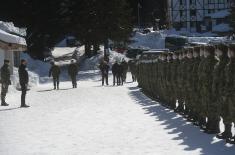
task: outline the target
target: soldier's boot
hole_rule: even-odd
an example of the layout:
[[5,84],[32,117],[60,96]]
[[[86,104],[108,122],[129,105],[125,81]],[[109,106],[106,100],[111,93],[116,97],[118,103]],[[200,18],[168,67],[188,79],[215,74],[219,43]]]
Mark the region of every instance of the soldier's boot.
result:
[[225,131],[222,133],[217,134],[216,138],[217,137],[219,139],[224,139],[228,140],[231,136],[232,135],[231,130],[231,126],[233,126],[229,123],[230,124],[225,124]]
[[5,96],[1,95],[1,106],[8,106],[10,105],[5,102]]
[[201,116],[200,116],[199,121],[199,125],[201,129],[205,130],[206,126],[206,118]]

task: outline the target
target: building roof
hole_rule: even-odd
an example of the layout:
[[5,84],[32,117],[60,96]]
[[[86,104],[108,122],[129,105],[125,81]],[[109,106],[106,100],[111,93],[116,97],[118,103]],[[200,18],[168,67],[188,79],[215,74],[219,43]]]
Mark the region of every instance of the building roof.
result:
[[7,43],[16,44],[22,45],[25,46],[27,45],[25,39],[21,37],[8,33],[0,29],[0,41]]

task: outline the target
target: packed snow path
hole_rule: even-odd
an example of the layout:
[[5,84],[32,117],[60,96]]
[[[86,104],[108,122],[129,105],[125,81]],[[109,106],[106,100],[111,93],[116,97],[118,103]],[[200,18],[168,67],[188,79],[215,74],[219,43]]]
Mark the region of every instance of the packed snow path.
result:
[[18,108],[19,104],[20,94],[12,95],[8,97],[8,102],[11,107],[0,107],[0,154],[5,155],[102,155],[194,155],[202,154],[209,155],[231,155],[235,153],[234,146],[225,145],[224,141],[217,140],[211,136],[205,134],[195,127],[188,123],[181,117],[169,110],[165,109],[142,94],[138,88],[136,83],[128,83],[122,87],[116,87],[108,86],[102,87],[97,72],[93,71],[80,73],[80,81],[77,89],[71,89],[71,83],[65,81],[61,83],[61,90],[57,91],[51,90],[53,84],[46,84],[32,90],[28,93],[27,102],[31,107],[27,109]]

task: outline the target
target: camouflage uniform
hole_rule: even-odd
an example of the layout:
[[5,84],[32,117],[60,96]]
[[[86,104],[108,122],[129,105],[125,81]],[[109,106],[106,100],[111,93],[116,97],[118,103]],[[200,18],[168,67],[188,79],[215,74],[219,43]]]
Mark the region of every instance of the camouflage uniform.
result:
[[[222,115],[221,112],[219,112],[222,107],[221,102],[222,104],[222,98],[221,96],[223,95],[225,82],[225,68],[228,62],[227,51],[228,50],[226,46],[224,45],[218,45],[218,49],[216,50],[220,50],[222,53],[222,55],[218,57],[219,61],[217,63],[214,68],[213,75],[213,82],[212,86],[213,102],[215,104],[211,104],[210,110],[212,111],[211,116],[216,121],[218,121],[214,124],[214,128],[215,132],[219,133],[219,116]],[[213,131],[213,128],[212,129]]]
[[191,112],[190,114],[192,115],[192,119],[196,122],[198,121],[198,111],[201,109],[197,109],[198,107],[198,103],[200,99],[200,91],[198,85],[198,68],[201,60],[200,59],[199,55],[200,51],[200,47],[194,47],[194,53],[193,51],[194,55],[193,63],[192,76],[192,82],[191,86],[193,91],[193,93],[191,97],[192,97],[192,101],[191,104],[192,104],[191,108]]
[[213,73],[214,67],[217,62],[217,61],[214,56],[214,52],[215,50],[213,46],[206,46],[205,49],[206,54],[205,55],[208,53],[209,55],[206,57],[205,58],[204,63],[202,67],[202,71],[201,75],[199,75],[202,81],[202,99],[201,116],[204,118],[208,117],[208,121],[206,125],[207,130],[211,130],[211,129],[214,124],[214,120],[213,116],[214,112],[213,103],[214,105],[212,98],[213,97],[212,92]]

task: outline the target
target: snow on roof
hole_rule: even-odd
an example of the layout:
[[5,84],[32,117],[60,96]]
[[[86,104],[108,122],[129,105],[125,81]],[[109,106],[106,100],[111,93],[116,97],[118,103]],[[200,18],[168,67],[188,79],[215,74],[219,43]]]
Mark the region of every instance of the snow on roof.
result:
[[212,18],[224,18],[230,15],[230,14],[229,10],[224,10],[220,11],[206,15]]
[[222,23],[222,24],[217,25],[213,27],[212,26],[212,31],[215,32],[230,32],[228,31],[232,30],[230,26],[229,25],[229,24]]
[[73,55],[74,51],[78,48],[76,47],[55,47],[53,51],[52,52],[53,57],[58,58],[58,57],[69,56]]
[[26,36],[26,29],[19,28],[14,26],[15,25],[11,22],[6,22],[0,21],[0,29],[6,32],[17,34],[21,35],[22,36]]
[[8,33],[0,29],[0,41],[7,43],[17,44],[26,46],[27,45],[25,39],[21,37]]

